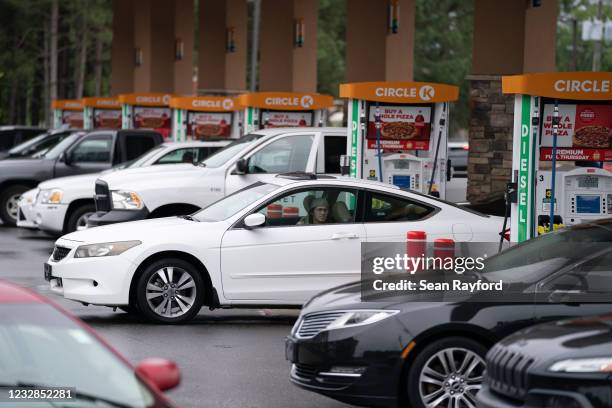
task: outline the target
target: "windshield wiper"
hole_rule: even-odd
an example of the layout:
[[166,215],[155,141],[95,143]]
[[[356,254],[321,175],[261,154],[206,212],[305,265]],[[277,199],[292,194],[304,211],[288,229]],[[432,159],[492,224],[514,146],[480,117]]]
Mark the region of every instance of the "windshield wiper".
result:
[[190,215],[180,215],[182,216],[177,216],[180,218],[191,221],[199,222],[200,221],[196,219],[192,216]]
[[[55,407],[56,406],[66,406],[73,407],[73,399],[77,399],[86,400],[94,402],[102,402],[110,406],[118,408],[134,408],[133,406],[91,394],[80,392],[71,392],[73,398],[69,399],[61,400],[48,399],[43,401]],[[0,389],[7,388],[25,388],[46,389],[61,388],[54,385],[39,384],[20,381],[13,383],[0,383]]]

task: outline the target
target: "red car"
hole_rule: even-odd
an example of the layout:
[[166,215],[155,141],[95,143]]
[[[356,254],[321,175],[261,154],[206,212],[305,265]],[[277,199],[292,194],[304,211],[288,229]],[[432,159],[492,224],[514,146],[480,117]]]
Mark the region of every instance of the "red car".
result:
[[[45,298],[31,291],[0,280],[0,402],[0,407],[18,397],[27,404],[14,404],[21,406],[29,406],[30,397],[44,394],[48,396],[47,389],[71,388],[70,394],[63,392],[64,399],[50,399],[38,403],[37,407],[45,407],[47,402],[49,407],[65,407],[177,408],[174,404],[161,392],[176,387],[180,382],[179,370],[174,362],[160,359],[147,359],[135,368],[88,326]],[[43,390],[36,394],[33,390]]]

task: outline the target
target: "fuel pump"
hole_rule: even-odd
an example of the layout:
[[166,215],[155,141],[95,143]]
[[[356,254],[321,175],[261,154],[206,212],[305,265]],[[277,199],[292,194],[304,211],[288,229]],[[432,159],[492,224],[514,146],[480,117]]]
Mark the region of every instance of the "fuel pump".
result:
[[83,111],[83,117],[84,129],[97,129],[101,128],[110,129],[120,129],[122,125],[121,112],[121,105],[118,98],[110,97],[87,97],[82,99]]
[[447,157],[447,149],[449,110],[449,103],[458,99],[459,89],[455,86],[433,83],[411,82],[365,82],[340,85],[340,97],[349,98],[349,118],[347,155],[350,161],[350,176],[382,181],[444,198],[447,180],[450,175]]
[[283,92],[256,92],[243,94],[237,98],[237,103],[243,108],[243,134],[247,134],[260,129],[280,127],[300,127],[325,126],[327,122],[327,109],[333,107],[333,96],[311,93]]
[[63,126],[67,126],[73,128],[83,128],[83,105],[81,100],[69,100],[66,99],[62,100],[54,100],[51,102],[51,106],[53,113],[53,128],[57,129]]
[[157,131],[163,135],[165,139],[171,138],[172,117],[169,105],[172,95],[160,93],[134,93],[120,95],[119,99],[122,109],[122,129],[152,129]]
[[543,73],[502,77],[502,91],[507,94],[515,94],[513,145],[513,181],[517,187],[516,198],[511,211],[511,241],[520,242],[556,229],[609,216],[612,212],[610,204],[612,196],[612,172],[605,169],[607,163],[612,162],[612,72],[568,72],[564,73]]
[[173,97],[170,101],[173,121],[172,128],[172,137],[174,141],[218,139],[235,139],[240,137],[241,121],[240,108],[235,98],[220,96],[192,96],[188,97]]

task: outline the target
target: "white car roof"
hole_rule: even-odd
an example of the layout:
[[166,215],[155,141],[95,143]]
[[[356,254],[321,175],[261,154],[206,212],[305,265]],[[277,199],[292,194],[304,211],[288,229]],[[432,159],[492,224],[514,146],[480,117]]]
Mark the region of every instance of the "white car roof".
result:
[[281,134],[285,133],[302,132],[309,131],[324,132],[331,133],[346,134],[348,128],[342,127],[284,127],[280,128],[276,128],[262,129],[254,131],[251,133],[267,136],[272,136]]
[[175,142],[166,142],[161,145],[166,146],[176,149],[180,148],[201,147],[222,147],[227,145],[236,139],[227,139],[229,140],[206,141],[197,141]]

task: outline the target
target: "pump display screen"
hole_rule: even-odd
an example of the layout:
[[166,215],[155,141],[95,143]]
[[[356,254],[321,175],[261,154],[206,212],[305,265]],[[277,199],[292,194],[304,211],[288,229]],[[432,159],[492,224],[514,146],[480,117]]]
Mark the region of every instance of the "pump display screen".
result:
[[576,195],[576,213],[581,214],[599,214],[601,211],[601,197],[598,195]]
[[409,188],[411,187],[410,183],[411,179],[411,177],[407,175],[393,175],[392,180],[392,184],[393,184],[401,188]]
[[313,112],[278,111],[263,111],[262,113],[261,122],[264,128],[291,127],[304,127],[313,126]]
[[214,138],[220,138],[229,137],[231,132],[232,113],[208,112],[189,112],[187,120],[187,135],[195,139]]
[[377,134],[376,119],[377,113],[380,117],[380,131],[381,148],[387,150],[428,150],[430,141],[432,108],[429,106],[417,106],[413,105],[407,106],[380,106],[370,105],[369,110],[368,129],[367,133],[368,145],[370,149],[376,148]]
[[581,188],[598,188],[599,186],[599,178],[591,176],[580,176],[582,177],[578,177],[578,187]]

